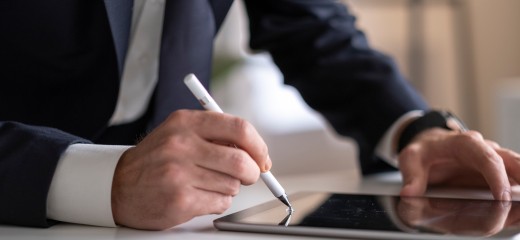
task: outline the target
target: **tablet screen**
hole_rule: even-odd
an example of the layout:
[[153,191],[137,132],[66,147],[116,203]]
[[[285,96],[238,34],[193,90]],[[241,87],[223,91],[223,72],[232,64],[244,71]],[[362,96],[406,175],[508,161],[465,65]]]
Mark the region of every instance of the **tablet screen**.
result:
[[452,239],[471,239],[475,237],[482,237],[494,239],[513,239],[520,231],[520,207],[519,202],[505,202],[490,200],[460,199],[417,197],[408,197],[373,195],[365,195],[313,192],[303,192],[289,196],[295,210],[291,215],[286,206],[276,200],[217,219],[214,223],[218,229],[227,230],[285,234],[293,234],[338,237],[349,237],[391,239],[437,239],[441,238]]

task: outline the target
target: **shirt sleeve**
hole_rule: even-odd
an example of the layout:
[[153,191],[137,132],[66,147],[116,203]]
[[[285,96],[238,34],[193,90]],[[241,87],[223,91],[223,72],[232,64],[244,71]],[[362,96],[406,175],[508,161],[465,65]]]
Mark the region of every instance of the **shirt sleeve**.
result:
[[111,189],[114,172],[119,159],[123,152],[133,146],[100,145],[92,144],[74,144],[69,146],[61,157],[59,161],[52,181],[47,199],[47,218],[72,223],[110,227],[115,227],[116,225],[113,218],[111,206]]
[[402,129],[404,124],[408,123],[412,120],[416,119],[424,115],[424,111],[420,110],[413,110],[415,111],[410,111],[398,118],[385,133],[379,142],[376,147],[376,155],[392,166],[398,168],[398,160],[397,145],[396,141],[399,138],[395,135],[400,133],[400,129]]

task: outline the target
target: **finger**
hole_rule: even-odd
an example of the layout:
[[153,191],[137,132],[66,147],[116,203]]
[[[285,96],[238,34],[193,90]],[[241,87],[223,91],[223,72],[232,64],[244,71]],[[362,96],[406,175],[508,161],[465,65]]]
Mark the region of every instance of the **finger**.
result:
[[211,214],[220,214],[227,210],[231,206],[232,200],[232,196],[210,191],[194,188],[186,188],[183,193],[178,193],[174,200],[172,202],[170,215],[178,219],[175,220],[181,223],[186,222],[194,217]]
[[[507,218],[510,207],[509,202],[502,203],[500,202],[492,202],[491,204],[476,200],[472,202],[468,202],[458,199],[432,199],[432,201],[437,203],[429,205],[432,207],[431,212],[430,219],[437,219],[437,221],[429,221],[432,228],[442,232],[451,233],[468,234],[482,236],[487,236],[495,234],[502,229]],[[486,218],[475,218],[475,216],[486,216]]]
[[511,202],[511,207],[507,220],[505,224],[507,226],[513,226],[517,227],[520,226],[520,203],[516,201],[512,201],[514,202]]
[[397,213],[405,223],[412,226],[416,226],[420,224],[421,220],[425,218],[424,213],[425,215],[425,209],[428,203],[426,199],[422,198],[410,197],[401,197],[399,202],[397,206],[398,210]]
[[199,189],[207,191],[211,191],[219,193],[226,195],[234,196],[238,194],[240,189],[240,185],[241,181],[236,178],[230,176],[230,175],[208,169],[206,168],[199,167],[194,171],[196,171],[195,176],[193,179],[193,186]]
[[520,181],[520,155],[517,153],[509,149],[501,148],[497,148],[496,151],[502,158],[504,161],[505,168],[509,178],[513,184],[517,185]]
[[497,142],[489,140],[485,140],[487,144],[491,146],[491,147],[495,149],[499,149],[500,147],[500,146]]
[[243,119],[230,115],[212,112],[201,112],[208,116],[199,117],[198,127],[196,131],[200,136],[211,141],[224,142],[234,144],[239,148],[247,152],[260,168],[262,172],[268,171],[271,168],[272,164],[271,160],[268,155],[268,149],[263,139],[253,126],[253,125]]
[[219,193],[208,191],[204,191],[200,198],[195,199],[195,201],[197,201],[201,200],[204,204],[199,204],[201,215],[214,214],[220,214],[227,210],[231,205],[232,201],[232,196],[228,195],[224,195]]
[[257,164],[263,173],[271,169],[272,163],[271,159],[269,158],[267,146],[262,138],[253,126],[248,122],[240,118],[232,117],[230,121],[231,124],[229,125],[230,129],[228,131],[233,134],[226,136],[230,138],[225,140],[236,144],[238,148],[242,149],[250,155],[252,159],[254,159]]
[[197,154],[194,158],[197,166],[225,174],[239,180],[242,184],[247,185],[253,184],[258,180],[260,173],[259,168],[253,159],[244,151],[240,149],[224,146],[201,140],[199,144],[200,148]]
[[412,145],[407,146],[399,155],[399,160],[400,168],[403,179],[403,187],[400,193],[401,196],[419,196],[424,194],[426,190],[428,177],[428,171],[427,167],[422,161],[420,153],[421,151],[419,145]]
[[480,172],[488,184],[495,199],[500,200],[511,200],[511,189],[503,160],[493,148],[486,143],[478,132],[470,131],[466,133],[457,135],[455,139],[457,141],[462,141],[459,143],[453,143],[457,146],[466,146],[462,148],[457,148],[455,153],[459,161],[465,162],[465,166],[472,167],[477,171]]

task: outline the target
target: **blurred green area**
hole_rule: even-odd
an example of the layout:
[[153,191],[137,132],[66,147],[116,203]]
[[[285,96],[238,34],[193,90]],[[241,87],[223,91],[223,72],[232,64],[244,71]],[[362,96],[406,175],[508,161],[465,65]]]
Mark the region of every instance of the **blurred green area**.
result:
[[242,59],[229,57],[230,58],[222,57],[218,57],[213,58],[213,63],[211,75],[211,80],[213,85],[217,84],[228,75],[229,75],[233,68],[239,64],[243,61]]

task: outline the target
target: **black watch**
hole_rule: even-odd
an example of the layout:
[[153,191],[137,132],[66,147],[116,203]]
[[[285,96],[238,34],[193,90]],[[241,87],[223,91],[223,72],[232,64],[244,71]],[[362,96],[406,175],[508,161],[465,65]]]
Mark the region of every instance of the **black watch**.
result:
[[399,153],[404,147],[408,145],[413,138],[422,131],[428,129],[432,128],[437,127],[443,128],[449,130],[456,130],[463,131],[467,130],[466,125],[458,118],[454,115],[447,111],[432,110],[432,111],[427,112],[424,116],[420,117],[409,124],[405,128],[402,132],[399,139],[397,152]]

